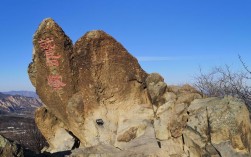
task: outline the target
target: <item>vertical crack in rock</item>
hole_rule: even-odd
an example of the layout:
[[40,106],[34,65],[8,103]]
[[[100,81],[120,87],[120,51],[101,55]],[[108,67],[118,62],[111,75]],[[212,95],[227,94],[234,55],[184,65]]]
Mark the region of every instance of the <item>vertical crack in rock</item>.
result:
[[182,145],[183,143],[182,147],[184,148],[182,148],[184,152],[185,150],[185,144],[184,135],[182,133]]
[[80,140],[70,131],[67,130],[68,133],[73,137],[75,142],[74,143],[72,147],[72,150],[78,148],[79,148],[80,144]]
[[211,128],[209,116],[208,112],[208,108],[206,107],[207,122],[208,127],[207,125],[208,130],[207,128],[208,133],[207,131],[208,137],[208,141],[218,154],[220,157],[222,157],[221,153],[220,152],[213,144],[211,140]]
[[157,143],[159,147],[160,149],[161,147],[161,141],[157,141]]

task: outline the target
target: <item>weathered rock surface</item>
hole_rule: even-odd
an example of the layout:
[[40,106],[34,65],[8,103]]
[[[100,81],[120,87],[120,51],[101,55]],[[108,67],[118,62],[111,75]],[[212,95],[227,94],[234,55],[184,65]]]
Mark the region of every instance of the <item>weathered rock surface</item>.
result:
[[187,150],[191,156],[206,156],[210,155],[221,156],[235,156],[246,157],[250,156],[251,132],[250,124],[249,115],[247,108],[239,101],[230,97],[227,97],[223,99],[217,98],[211,98],[196,100],[192,102],[188,109],[189,117],[188,123],[186,128],[183,133],[185,145]]
[[0,156],[3,157],[24,157],[23,147],[22,149],[21,146],[14,142],[11,142],[2,136],[0,134]]
[[51,19],[45,19],[40,25],[34,36],[33,42],[34,46],[33,62],[30,64],[28,72],[32,83],[36,88],[38,95],[46,106],[36,111],[36,123],[50,145],[49,152],[70,150],[76,148],[72,153],[71,157],[92,156],[147,156],[170,157],[230,156],[250,156],[251,136],[249,114],[244,103],[232,98],[215,98],[203,99],[200,93],[187,84],[181,87],[167,85],[158,73],[147,74],[140,66],[135,58],[129,54],[123,46],[103,31],[89,31],[73,45],[70,39],[66,36],[61,28]]

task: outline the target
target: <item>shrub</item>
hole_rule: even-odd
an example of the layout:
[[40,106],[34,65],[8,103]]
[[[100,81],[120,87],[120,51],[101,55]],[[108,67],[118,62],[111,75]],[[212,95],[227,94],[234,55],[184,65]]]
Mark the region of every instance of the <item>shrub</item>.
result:
[[209,97],[213,96],[218,97],[231,96],[239,98],[243,100],[247,106],[250,112],[251,112],[251,84],[250,86],[251,80],[251,72],[243,61],[241,57],[239,55],[239,59],[243,66],[244,70],[243,70],[239,72],[235,72],[231,70],[230,66],[220,67],[215,67],[211,72],[204,74],[200,69],[200,73],[199,75],[195,77],[195,81],[194,86],[202,93],[206,96],[210,96]]

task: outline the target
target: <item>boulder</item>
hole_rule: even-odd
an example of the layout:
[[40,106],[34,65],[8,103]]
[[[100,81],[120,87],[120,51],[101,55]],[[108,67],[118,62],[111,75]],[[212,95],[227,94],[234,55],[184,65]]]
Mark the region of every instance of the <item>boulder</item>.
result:
[[[71,40],[66,36],[61,28],[51,19],[45,19],[40,25],[34,36],[33,42],[34,46],[33,62],[29,66],[29,74],[30,78],[46,108],[38,110],[36,116],[36,121],[41,131],[52,146],[51,138],[55,136],[57,129],[64,128],[70,132],[80,140],[83,147],[92,146],[104,142],[113,144],[117,143],[118,131],[120,134],[120,128],[126,129],[126,127],[118,126],[118,124],[124,124],[132,118],[137,122],[135,127],[143,127],[137,124],[144,120],[150,121],[149,117],[153,116],[152,111],[152,107],[145,86],[145,80],[147,75],[133,56],[128,53],[124,47],[109,35],[102,31],[92,31],[87,33],[76,42],[73,47]],[[96,119],[101,119],[105,124],[101,126],[96,123]],[[142,135],[142,128],[137,130],[137,136]],[[136,115],[140,112],[144,113],[141,116]]]
[[118,42],[104,31],[98,30],[88,32],[73,45],[71,41],[57,24],[51,19],[45,19],[40,25],[34,36],[33,42],[34,46],[33,62],[29,66],[28,72],[32,83],[36,88],[38,94],[46,106],[36,110],[36,123],[50,145],[47,151],[51,152],[73,150],[70,156],[74,157],[89,156],[137,156],[174,157],[221,156],[245,156],[250,155],[251,135],[250,129],[251,125],[248,117],[249,113],[243,102],[233,98],[203,98],[201,93],[190,85],[176,86],[167,85],[162,76],[156,73],[148,74],[141,68],[137,60]]
[[161,103],[162,101],[161,102],[161,97],[165,92],[167,87],[166,83],[165,83],[163,78],[157,73],[153,73],[149,75],[146,80],[146,83],[149,95],[151,99],[152,104],[156,105],[154,106],[157,106],[161,105],[157,103],[157,102]]
[[249,113],[247,109],[240,100],[229,97],[225,97],[224,99],[218,98],[210,98],[197,100],[193,101],[187,110],[189,114],[187,125],[183,133],[186,150],[190,155],[195,157],[206,156],[215,155],[213,156],[226,157],[232,156],[241,157],[246,157],[250,156],[251,136],[251,129],[250,124]]

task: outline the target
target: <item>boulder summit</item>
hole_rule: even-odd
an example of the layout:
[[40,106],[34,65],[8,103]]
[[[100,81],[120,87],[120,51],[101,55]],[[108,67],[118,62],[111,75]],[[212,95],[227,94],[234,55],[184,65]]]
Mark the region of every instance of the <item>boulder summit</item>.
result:
[[36,124],[50,145],[46,152],[58,152],[71,150],[71,156],[85,156],[101,154],[108,157],[129,156],[190,157],[212,156],[217,157],[228,157],[233,156],[246,157],[250,156],[251,146],[251,128],[248,111],[244,103],[232,97],[218,98],[205,98],[195,89],[189,85],[180,86],[172,86],[165,83],[163,77],[156,73],[148,74],[141,68],[136,58],[131,55],[122,45],[104,31],[98,30],[88,32],[74,44],[64,32],[59,25],[49,18],[42,21],[33,38],[33,59],[28,70],[30,79],[45,106],[38,109],[35,115]]

